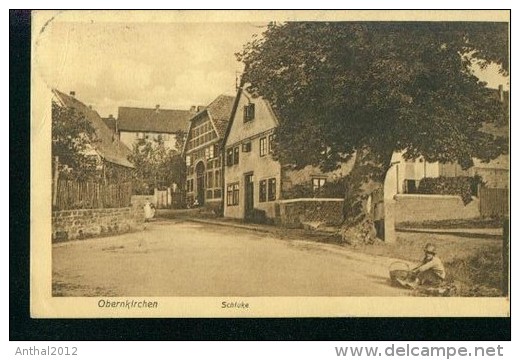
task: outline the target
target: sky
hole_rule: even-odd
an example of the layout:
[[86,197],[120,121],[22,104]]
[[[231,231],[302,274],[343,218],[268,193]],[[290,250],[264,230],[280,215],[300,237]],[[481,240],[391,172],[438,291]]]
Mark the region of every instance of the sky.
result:
[[237,62],[234,54],[242,49],[243,45],[252,39],[253,34],[259,34],[265,30],[266,23],[111,23],[59,22],[50,23],[40,35],[36,49],[36,67],[49,87],[65,92],[75,91],[78,99],[98,111],[101,116],[116,115],[118,106],[154,107],[158,105],[166,109],[189,109],[191,105],[207,105],[220,94],[236,95],[236,74],[244,69],[241,63]]
[[[237,62],[234,54],[242,49],[243,45],[266,30],[267,22],[135,22],[61,21],[57,18],[49,23],[38,35],[35,50],[35,69],[42,76],[48,87],[67,93],[74,90],[78,99],[98,111],[101,116],[116,115],[119,106],[129,106],[153,108],[157,105],[165,109],[188,109],[193,105],[207,105],[220,94],[235,95],[236,74],[243,70],[242,64]],[[490,66],[485,72],[477,70],[479,78],[488,82],[489,87],[498,88],[498,84],[505,84],[505,90],[509,88],[506,79],[499,76],[496,67]]]

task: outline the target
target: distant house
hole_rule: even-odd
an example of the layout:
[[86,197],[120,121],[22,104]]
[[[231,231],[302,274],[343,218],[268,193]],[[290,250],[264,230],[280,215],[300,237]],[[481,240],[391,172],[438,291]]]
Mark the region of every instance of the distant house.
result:
[[223,140],[229,121],[234,99],[232,96],[220,95],[211,103],[192,117],[190,121],[187,137],[183,150],[183,156],[186,162],[187,172],[186,190],[187,196],[187,204],[192,205],[205,205],[216,210],[222,208],[223,190],[223,174],[222,167],[223,163],[222,152]]
[[[428,162],[422,157],[412,160],[405,160],[401,152],[395,152],[392,158],[392,166],[387,176],[392,177],[392,180],[395,184],[394,194],[411,193],[415,193],[419,186],[420,181],[426,177],[434,178],[441,177],[473,176],[478,175],[482,178],[486,187],[493,188],[509,188],[509,155],[502,155],[495,159],[487,162],[474,158],[473,161],[474,165],[470,168],[465,170],[457,163],[450,163]],[[490,124],[484,124],[483,131],[508,138],[509,136],[509,126],[498,127]],[[495,97],[504,104],[506,111],[509,103],[508,92],[504,92],[501,86],[498,90],[494,89],[489,89],[490,96]]]
[[392,158],[392,166],[387,173],[387,177],[392,177],[395,184],[394,194],[412,194],[417,192],[421,180],[425,178],[472,176],[479,175],[482,179],[486,187],[495,188],[509,188],[509,155],[502,155],[497,158],[487,163],[475,158],[473,160],[474,164],[471,168],[464,170],[458,163],[447,163],[431,162],[425,161],[423,157],[418,158],[414,160],[405,160],[402,153],[396,151]]
[[75,98],[74,91],[67,95],[55,89],[53,91],[53,102],[62,107],[71,108],[84,115],[89,121],[95,130],[95,141],[89,146],[88,153],[97,158],[99,162],[99,167],[105,181],[118,181],[118,179],[128,177],[134,166],[128,159],[130,153],[130,149],[125,144],[121,143],[105,123],[96,111],[86,105]]
[[130,148],[138,141],[146,139],[154,140],[163,139],[166,148],[181,152],[184,140],[184,134],[187,129],[189,124],[189,120],[199,109],[193,106],[191,110],[179,110],[161,109],[159,105],[154,108],[119,107],[117,120],[112,116],[104,119],[105,123],[113,129],[122,142]]
[[[309,220],[311,214],[314,220],[326,222],[324,218],[316,218],[315,210],[320,207],[322,216],[341,219],[343,199],[320,199],[316,197],[327,182],[331,182],[347,174],[350,168],[347,163],[335,172],[322,173],[318,168],[310,166],[297,170],[286,164],[282,164],[273,158],[273,140],[275,130],[279,124],[279,120],[269,103],[260,97],[254,98],[242,89],[238,91],[224,143],[225,164],[224,200],[224,216],[239,219],[268,220],[294,223]],[[334,203],[333,213],[328,212],[330,207],[323,204],[323,202]],[[279,218],[290,215],[287,207],[291,207],[292,220]],[[294,192],[295,187],[300,191]]]

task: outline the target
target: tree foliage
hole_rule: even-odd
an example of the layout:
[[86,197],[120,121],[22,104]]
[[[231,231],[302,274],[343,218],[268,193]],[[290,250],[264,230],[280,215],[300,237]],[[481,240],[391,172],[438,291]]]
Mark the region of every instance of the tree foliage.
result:
[[475,74],[475,69],[484,68],[493,63],[500,64],[503,76],[509,73],[507,24],[498,23],[344,22],[289,22],[281,24],[271,23],[262,37],[249,42],[237,56],[245,65],[242,82],[248,91],[269,101],[280,119],[274,149],[278,159],[297,168],[315,164],[327,172],[355,155],[355,165],[345,180],[344,239],[356,238],[364,242],[371,242],[375,234],[368,208],[368,196],[383,183],[393,153],[400,150],[408,160],[422,155],[426,161],[457,162],[464,168],[471,167],[474,157],[487,161],[507,152],[507,140],[483,130],[490,124],[507,125],[507,109],[499,100],[496,90],[489,89]]
[[183,160],[179,153],[174,150],[166,148],[163,140],[159,138],[151,140],[143,139],[134,144],[129,159],[135,166],[134,191],[138,194],[152,194],[155,188],[161,189],[172,186],[173,182],[179,186],[185,182],[185,165]]
[[505,75],[509,72],[507,24],[491,23],[418,23],[292,22],[283,24],[271,24],[261,38],[248,43],[237,57],[245,63],[243,80],[248,86],[248,90],[269,100],[282,120],[277,135],[277,152],[280,158],[299,167],[311,164],[330,170],[360,149],[368,149],[375,164],[388,165],[392,151],[402,150],[409,159],[423,155],[428,161],[458,162],[465,168],[471,166],[473,157],[489,160],[507,151],[505,140],[482,131],[482,123],[507,122],[506,113],[497,98],[475,75],[473,70],[475,66],[485,67],[492,62],[500,64]]
[[95,130],[92,125],[84,115],[73,108],[63,107],[53,102],[51,111],[52,123],[52,147],[51,151],[53,159],[58,156],[60,176],[64,176],[71,179],[80,180],[86,180],[98,176],[97,167],[97,158],[92,152],[92,146],[96,141]]

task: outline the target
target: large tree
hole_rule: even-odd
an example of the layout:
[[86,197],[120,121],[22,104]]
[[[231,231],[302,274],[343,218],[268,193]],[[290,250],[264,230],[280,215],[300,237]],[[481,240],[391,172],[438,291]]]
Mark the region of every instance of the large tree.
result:
[[345,237],[373,238],[372,223],[365,207],[368,195],[382,184],[394,151],[403,151],[406,158],[424,157],[427,161],[458,162],[465,168],[471,167],[473,157],[489,160],[507,152],[507,141],[482,130],[485,123],[507,124],[507,112],[475,74],[475,69],[484,68],[493,63],[500,64],[502,74],[508,75],[508,26],[501,23],[464,23],[290,22],[269,25],[263,36],[247,44],[237,56],[245,65],[243,82],[251,94],[262,96],[270,102],[281,120],[277,133],[275,149],[279,159],[298,168],[311,164],[328,171],[355,155],[355,166],[345,181]]

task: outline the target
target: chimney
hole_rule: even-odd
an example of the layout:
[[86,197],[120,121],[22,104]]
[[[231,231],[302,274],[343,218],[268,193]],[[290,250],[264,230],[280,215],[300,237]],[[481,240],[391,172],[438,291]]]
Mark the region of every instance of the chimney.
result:
[[193,106],[191,106],[190,111],[191,113],[195,113],[197,112],[197,108],[194,104]]
[[75,97],[76,93],[75,91],[70,91],[69,95],[72,97]]
[[158,112],[159,112],[160,105],[158,103],[155,107],[155,111]]
[[498,88],[499,100],[500,102],[504,102],[504,93],[503,86],[501,83]]

